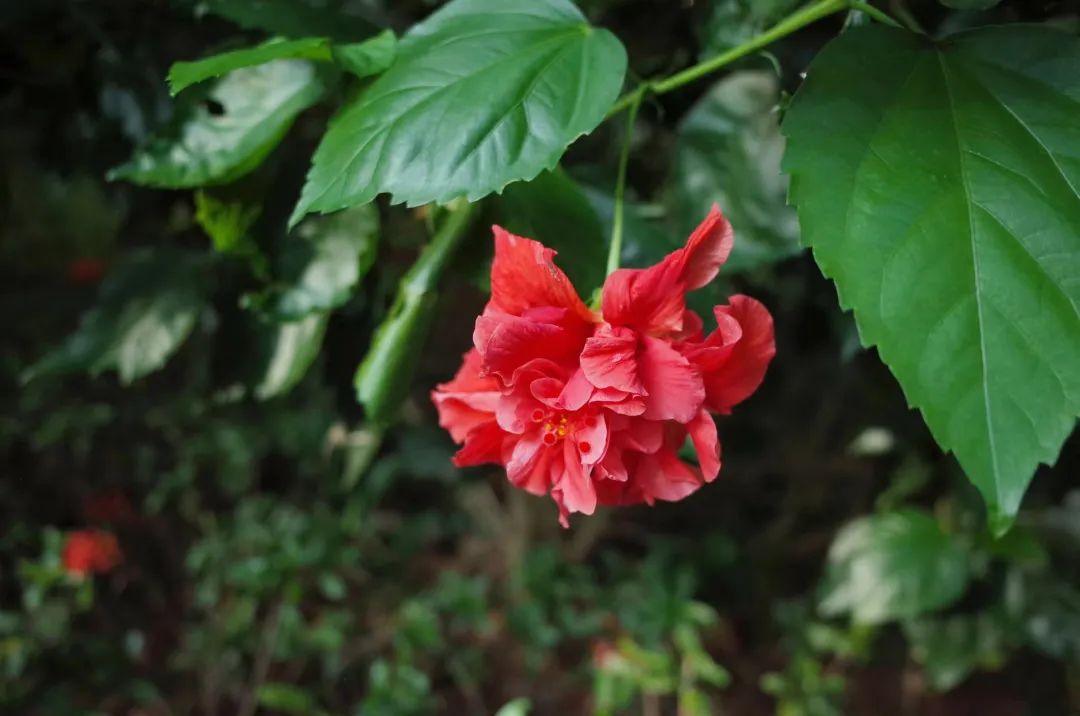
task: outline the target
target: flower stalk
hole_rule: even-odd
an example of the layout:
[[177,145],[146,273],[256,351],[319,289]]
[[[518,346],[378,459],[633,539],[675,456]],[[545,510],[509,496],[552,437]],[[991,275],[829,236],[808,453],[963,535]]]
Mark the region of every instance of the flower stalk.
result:
[[624,230],[624,199],[627,169],[637,114],[641,103],[650,87],[650,83],[646,82],[640,85],[631,95],[626,127],[620,154],[616,187],[615,189],[612,231],[606,270],[607,276],[619,268]]

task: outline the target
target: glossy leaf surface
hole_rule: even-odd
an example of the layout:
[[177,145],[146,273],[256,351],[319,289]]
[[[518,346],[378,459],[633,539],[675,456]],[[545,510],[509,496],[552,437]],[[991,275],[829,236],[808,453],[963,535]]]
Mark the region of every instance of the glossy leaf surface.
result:
[[1038,464],[1054,462],[1080,411],[1080,127],[1080,39],[1045,27],[980,28],[935,43],[897,29],[871,25],[844,33],[817,57],[783,124],[789,141],[785,165],[792,177],[791,197],[798,209],[804,237],[824,273],[836,282],[842,305],[854,310],[864,344],[874,346],[899,380],[911,405],[920,409],[940,446],[953,452],[989,504],[998,530],[1008,525]]

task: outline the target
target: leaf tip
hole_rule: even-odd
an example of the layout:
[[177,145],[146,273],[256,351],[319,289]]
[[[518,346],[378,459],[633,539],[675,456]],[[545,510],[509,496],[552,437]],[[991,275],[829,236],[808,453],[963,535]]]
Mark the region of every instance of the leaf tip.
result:
[[309,212],[309,208],[305,202],[301,201],[297,205],[290,216],[287,223],[287,231],[291,232],[303,219]]
[[999,505],[988,505],[988,526],[992,535],[996,538],[1001,538],[1011,530],[1015,523],[1015,514],[1010,514],[1003,511]]

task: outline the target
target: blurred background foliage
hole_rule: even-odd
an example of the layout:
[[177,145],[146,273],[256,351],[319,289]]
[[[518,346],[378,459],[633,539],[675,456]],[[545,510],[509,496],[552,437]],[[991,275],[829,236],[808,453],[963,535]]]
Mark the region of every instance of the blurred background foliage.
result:
[[[1080,491],[1080,444],[1074,434],[1057,465],[1035,480],[1017,527],[1000,540],[989,537],[980,501],[951,458],[943,457],[884,366],[859,346],[852,320],[837,309],[834,291],[799,248],[797,222],[785,204],[777,120],[806,63],[841,23],[825,22],[741,63],[716,81],[646,104],[634,141],[624,263],[648,264],[679,244],[710,202],[719,201],[737,226],[737,249],[725,278],[693,298],[699,307],[719,303],[733,287],[761,297],[777,317],[779,355],[760,393],[720,428],[726,463],[720,480],[683,503],[603,512],[560,531],[552,504],[510,489],[496,469],[455,470],[426,393],[454,371],[484,297],[492,221],[549,243],[583,292],[601,281],[620,127],[608,124],[573,147],[562,168],[483,202],[418,329],[393,381],[409,395],[395,423],[373,424],[356,403],[352,375],[391,310],[397,286],[445,212],[374,204],[284,228],[315,145],[336,103],[363,82],[355,55],[341,66],[287,60],[236,72],[171,98],[165,78],[171,63],[259,43],[272,36],[330,38],[337,48],[409,26],[437,4],[418,0],[39,1],[0,8],[1,314],[6,336],[0,348],[0,708],[17,714],[643,714],[1065,714],[1080,711]],[[789,0],[582,0],[582,9],[626,43],[636,77],[666,72],[744,41],[792,9]],[[1048,19],[1076,28],[1077,3],[1009,0],[949,12],[935,1],[900,2],[928,26]],[[125,560],[108,574],[79,576],[64,568],[65,532],[103,529],[116,534]]]

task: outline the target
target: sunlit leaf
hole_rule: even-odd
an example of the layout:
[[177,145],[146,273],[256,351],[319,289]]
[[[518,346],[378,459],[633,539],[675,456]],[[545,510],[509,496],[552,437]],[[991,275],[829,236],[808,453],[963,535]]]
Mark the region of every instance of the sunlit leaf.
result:
[[829,45],[815,61],[784,122],[789,144],[785,165],[792,177],[791,198],[798,208],[803,235],[824,273],[836,282],[842,305],[854,310],[864,344],[876,347],[900,382],[911,405],[920,409],[940,446],[953,452],[990,505],[996,529],[1007,527],[1038,464],[1054,462],[1080,411],[1080,159],[1076,149],[1080,140],[1080,39],[1043,26],[984,27],[935,42],[891,27],[869,26],[849,31]]
[[446,201],[464,195],[472,201],[502,188],[513,181],[535,177],[541,170],[553,168],[569,143],[598,125],[620,91],[626,62],[625,51],[612,33],[590,27],[570,0],[454,0],[403,36],[394,65],[339,113],[320,144],[292,221],[311,211],[326,212],[368,202],[381,193],[390,193],[394,201],[413,205]]
[[205,256],[164,248],[137,252],[117,265],[103,283],[99,301],[83,318],[77,330],[58,348],[44,357],[29,369],[26,379],[47,375],[86,372],[93,374],[115,369],[122,383],[129,383],[161,368],[189,336],[206,304],[207,274],[208,264]]
[[276,60],[265,64],[229,72],[211,91],[206,102],[195,104],[170,130],[157,134],[126,163],[110,171],[109,179],[124,179],[138,184],[166,188],[184,188],[231,182],[257,167],[282,138],[299,113],[319,100],[324,90],[324,83],[312,63],[300,60]]
[[371,267],[377,254],[379,235],[379,215],[375,205],[366,205],[325,217],[315,217],[306,222],[286,238],[279,264],[277,284],[264,294],[251,299],[261,308],[284,320],[292,320],[316,311],[325,311],[338,307],[346,302],[359,282]]
[[952,538],[943,532],[931,516],[920,511],[908,509],[861,518],[843,528],[830,547],[819,607],[824,615],[849,614],[857,622],[874,624],[918,615],[949,605],[963,594],[969,579],[968,553]]
[[494,716],[527,716],[531,711],[532,705],[530,699],[522,697],[508,702],[498,709]]
[[253,392],[258,399],[263,400],[286,393],[302,379],[320,350],[328,318],[326,313],[314,313],[297,321],[266,325],[260,347],[261,357],[258,381]]

